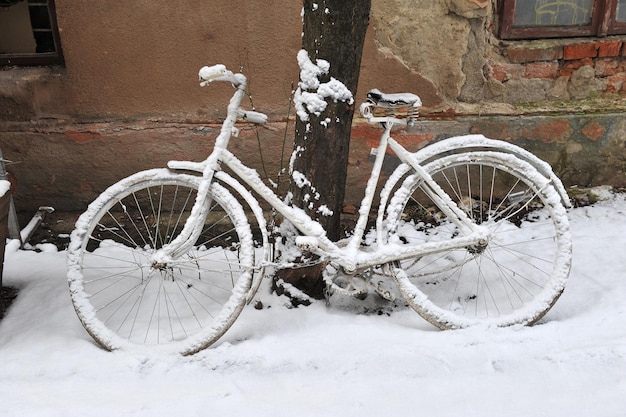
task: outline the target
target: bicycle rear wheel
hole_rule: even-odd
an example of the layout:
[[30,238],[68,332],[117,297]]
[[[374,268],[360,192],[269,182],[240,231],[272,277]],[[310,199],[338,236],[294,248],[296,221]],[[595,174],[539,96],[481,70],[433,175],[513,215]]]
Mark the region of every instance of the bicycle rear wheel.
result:
[[[488,247],[466,247],[398,262],[392,269],[401,292],[411,307],[431,323],[442,329],[465,327],[481,323],[502,326],[517,324],[532,324],[546,314],[562,293],[571,266],[571,240],[566,212],[554,188],[528,164],[512,156],[495,152],[479,151],[444,156],[424,166],[436,182],[469,217],[490,231]],[[461,231],[435,206],[422,190],[422,182],[415,174],[409,175],[390,201],[388,213],[391,240],[407,244],[417,244],[424,242],[447,241],[461,235]]]
[[152,170],[139,173],[118,182],[98,197],[78,220],[68,251],[68,275],[71,297],[76,311],[87,332],[107,350],[145,348],[162,349],[190,355],[215,342],[232,324],[244,306],[251,283],[253,260],[252,234],[242,207],[226,189],[217,184],[211,184],[208,201],[208,213],[199,238],[185,254],[166,263],[153,261],[152,255],[179,234],[191,212],[200,181],[198,177],[161,170]]

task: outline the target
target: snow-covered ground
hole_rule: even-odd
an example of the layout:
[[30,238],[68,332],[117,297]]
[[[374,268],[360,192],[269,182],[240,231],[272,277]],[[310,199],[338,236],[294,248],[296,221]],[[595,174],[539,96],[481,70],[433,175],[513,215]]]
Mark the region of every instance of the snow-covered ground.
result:
[[545,416],[626,416],[626,202],[623,194],[604,202],[570,211],[574,245],[574,263],[567,290],[547,316],[534,327],[438,331],[408,309],[388,315],[359,315],[328,307],[322,301],[305,308],[287,309],[282,298],[263,293],[265,309],[246,308],[234,326],[215,346],[189,358],[105,352],[95,345],[77,320],[70,301],[65,278],[65,254],[45,244],[40,252],[18,250],[14,241],[7,244],[3,283],[20,289],[19,295],[0,325],[0,416],[258,416]]

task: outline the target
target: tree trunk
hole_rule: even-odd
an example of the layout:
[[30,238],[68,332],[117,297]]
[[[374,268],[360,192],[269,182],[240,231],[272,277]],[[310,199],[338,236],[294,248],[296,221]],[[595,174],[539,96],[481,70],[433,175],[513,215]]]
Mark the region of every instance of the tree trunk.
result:
[[[351,126],[355,105],[354,100],[343,101],[326,98],[327,106],[319,115],[311,114],[308,121],[297,118],[296,125],[295,149],[299,150],[293,164],[293,170],[304,174],[311,184],[299,187],[296,181],[292,181],[291,191],[294,204],[302,208],[312,217],[320,221],[327,231],[330,239],[335,240],[341,238],[340,215],[344,199]],[[370,0],[304,0],[303,35],[302,49],[307,51],[311,62],[322,58],[330,63],[328,74],[322,74],[319,78],[322,83],[334,78],[342,82],[352,94],[356,92],[364,40],[369,20]],[[329,210],[320,210],[320,206],[326,206]]]
[[[354,98],[339,98],[331,96],[323,97],[327,107],[318,112],[311,108],[305,108],[307,115],[297,117],[290,192],[293,204],[303,209],[322,224],[331,240],[337,240],[343,237],[340,225],[340,216],[344,199],[351,126],[355,105]],[[302,49],[308,53],[308,57],[313,64],[320,64],[320,59],[330,63],[329,71],[320,73],[317,78],[321,84],[338,80],[352,93],[356,93],[364,40],[368,25],[371,0],[303,0],[303,36]],[[324,286],[318,268],[313,268],[308,272],[299,269],[292,274],[281,274],[283,279],[319,299],[322,295]],[[303,77],[301,71],[300,92],[315,92]]]

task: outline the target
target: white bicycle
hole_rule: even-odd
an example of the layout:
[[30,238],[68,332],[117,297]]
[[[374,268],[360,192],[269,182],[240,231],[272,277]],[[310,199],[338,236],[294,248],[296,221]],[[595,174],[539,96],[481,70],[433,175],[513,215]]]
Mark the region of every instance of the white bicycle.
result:
[[[112,185],[95,200],[77,222],[68,251],[68,278],[73,305],[87,332],[105,349],[162,349],[188,355],[213,344],[232,325],[247,301],[251,301],[264,276],[272,276],[274,269],[294,266],[273,259],[270,232],[257,198],[262,198],[299,232],[292,243],[324,266],[328,292],[361,296],[372,287],[384,296],[391,296],[379,287],[381,282],[390,283],[414,310],[441,329],[461,328],[478,324],[501,326],[533,323],[545,315],[563,292],[570,268],[572,249],[566,210],[570,199],[549,165],[520,147],[474,135],[446,139],[411,154],[390,136],[393,127],[413,123],[420,98],[412,94],[390,95],[372,89],[360,112],[369,122],[382,124],[383,130],[355,228],[348,238],[338,242],[329,241],[322,226],[300,209],[287,204],[253,170],[243,165],[227,148],[238,119],[264,124],[267,116],[239,107],[246,90],[246,77],[217,65],[200,70],[201,85],[224,80],[236,88],[212,153],[202,162],[170,161],[167,168],[141,171]],[[387,148],[402,161],[381,189],[375,225],[367,225]]]

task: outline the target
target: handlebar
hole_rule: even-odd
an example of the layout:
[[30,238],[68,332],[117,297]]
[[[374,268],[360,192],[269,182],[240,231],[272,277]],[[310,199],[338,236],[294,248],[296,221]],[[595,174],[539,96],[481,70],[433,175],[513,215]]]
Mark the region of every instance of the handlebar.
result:
[[247,111],[241,110],[241,114],[240,117],[245,121],[246,121],[257,124],[265,124],[267,121],[268,117],[266,114],[254,111]]
[[229,70],[222,64],[218,64],[211,66],[205,66],[200,69],[198,74],[200,81],[200,86],[203,87],[214,81],[227,81],[238,87],[243,86],[245,89],[246,81],[246,77],[242,74],[235,74]]
[[234,98],[236,98],[229,106],[229,112],[233,112],[237,117],[246,121],[257,124],[266,124],[268,116],[262,113],[254,111],[246,111],[238,107],[242,97],[245,92],[247,78],[242,74],[235,74],[231,71],[227,69],[225,65],[221,64],[217,64],[212,66],[205,66],[200,69],[198,74],[200,81],[200,86],[203,87],[214,81],[226,81],[232,83],[237,89]]
[[220,64],[210,66],[206,66],[202,67],[199,71],[199,78],[200,80],[209,82],[223,76],[228,72],[225,65]]

